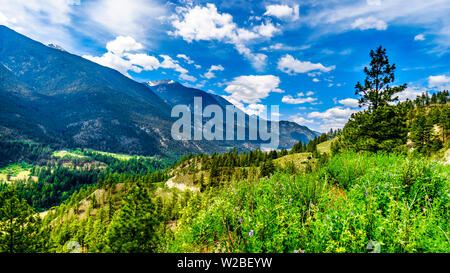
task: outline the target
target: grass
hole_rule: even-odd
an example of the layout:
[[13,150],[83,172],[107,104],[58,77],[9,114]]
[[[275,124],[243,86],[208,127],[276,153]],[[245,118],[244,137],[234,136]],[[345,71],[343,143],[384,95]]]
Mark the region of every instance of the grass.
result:
[[68,158],[72,159],[76,158],[83,159],[88,159],[89,157],[84,155],[77,151],[64,150],[60,150],[58,151],[54,151],[52,155],[53,157],[62,158]]
[[173,252],[200,252],[204,251],[225,252],[367,252],[367,244],[373,240],[381,244],[381,252],[450,252],[449,229],[450,166],[420,158],[409,157],[401,155],[343,153],[334,157],[324,166],[311,173],[302,175],[292,175],[285,173],[276,173],[272,176],[255,181],[233,181],[215,194],[206,193],[188,204],[184,209],[174,233],[174,240],[166,247]]
[[[90,157],[84,154],[84,152],[80,150],[58,150],[60,151],[56,151],[51,154],[55,157],[62,158],[72,158],[89,159]],[[89,150],[90,152],[108,156],[116,159],[125,161],[128,160],[136,158],[138,159],[141,158],[154,158],[152,157],[136,156],[134,155],[120,154],[108,152],[99,151],[93,150]]]
[[280,166],[281,167],[286,167],[286,165],[292,162],[293,163],[294,163],[297,168],[301,168],[302,164],[303,163],[307,161],[311,157],[311,153],[297,153],[293,154],[289,154],[282,157],[278,158],[274,160],[274,163]]
[[317,150],[321,153],[331,153],[331,144],[336,141],[336,138],[332,138],[334,139],[328,140],[317,145]]
[[121,160],[129,160],[135,158],[139,158],[143,156],[135,156],[123,154],[112,153],[108,152],[96,151],[92,151],[92,152],[108,156]]
[[28,178],[30,174],[30,169],[31,169],[33,165],[22,162],[18,163],[11,164],[5,167],[0,169],[0,181],[10,182],[12,181],[19,180],[23,180]]

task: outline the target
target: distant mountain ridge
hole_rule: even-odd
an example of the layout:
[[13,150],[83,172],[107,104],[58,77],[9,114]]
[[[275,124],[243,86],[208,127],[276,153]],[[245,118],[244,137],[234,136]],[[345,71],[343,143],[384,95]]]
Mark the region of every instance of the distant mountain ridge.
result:
[[[167,103],[172,106],[181,104],[190,106],[191,111],[193,111],[194,97],[202,97],[202,106],[205,107],[208,105],[219,105],[225,114],[225,109],[227,105],[234,105],[222,97],[197,89],[187,87],[171,79],[163,79],[165,80],[146,82],[144,83],[156,94]],[[307,142],[316,136],[321,134],[311,130],[305,126],[302,126],[294,122],[286,121],[279,121],[280,135],[280,148],[289,148],[299,141]],[[246,113],[246,122],[250,118]]]
[[[4,26],[0,26],[0,136],[5,136],[28,139],[61,147],[83,147],[113,152],[149,155],[159,155],[224,152],[233,147],[243,150],[259,148],[259,141],[179,141],[172,139],[170,132],[174,119],[169,115],[173,104],[191,104],[194,96],[202,96],[203,105],[218,104],[223,107],[229,103],[221,97],[193,88],[188,88],[172,80],[144,83],[139,83],[110,68],[105,67],[55,47],[47,46],[26,37]],[[307,141],[318,134],[305,127],[292,122],[282,121],[280,127],[282,148],[289,148],[299,140]]]

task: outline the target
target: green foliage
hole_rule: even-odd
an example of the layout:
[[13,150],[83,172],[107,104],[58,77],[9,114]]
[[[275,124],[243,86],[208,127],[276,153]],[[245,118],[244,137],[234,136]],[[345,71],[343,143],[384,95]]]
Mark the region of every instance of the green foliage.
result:
[[19,253],[41,252],[47,250],[48,237],[48,233],[42,229],[41,220],[38,216],[34,215],[34,212],[30,206],[23,200],[19,200],[16,190],[12,187],[9,187],[0,193],[0,252]]
[[340,141],[344,149],[353,150],[360,150],[374,152],[382,150],[385,151],[397,151],[401,150],[402,145],[406,144],[407,131],[406,118],[406,113],[407,109],[402,105],[397,106],[388,106],[378,107],[377,109],[369,110],[352,114],[352,115],[348,122],[343,129]]
[[192,252],[205,251],[228,252],[366,252],[367,242],[374,241],[381,243],[381,252],[448,252],[450,244],[447,234],[448,230],[449,202],[449,167],[427,162],[422,159],[410,158],[400,155],[344,153],[333,158],[326,166],[306,175],[292,175],[285,173],[275,173],[272,177],[251,182],[246,180],[234,182],[222,190],[215,196],[207,194],[192,199],[184,209],[172,242],[166,247],[175,252]]
[[390,66],[386,51],[381,45],[375,51],[371,50],[370,53],[371,60],[370,64],[370,68],[365,67],[363,71],[366,75],[363,86],[359,81],[355,87],[355,94],[360,96],[359,105],[368,105],[370,109],[376,109],[388,105],[388,103],[398,100],[398,97],[393,97],[393,95],[406,89],[406,84],[393,87],[389,85],[394,82],[395,78],[394,73],[396,68],[394,64]]
[[151,200],[147,190],[141,186],[135,185],[127,192],[121,206],[114,216],[107,232],[108,244],[113,252],[126,253],[149,252],[153,252],[156,247],[157,240],[155,231],[155,227],[158,222],[158,217],[155,212],[155,206]]

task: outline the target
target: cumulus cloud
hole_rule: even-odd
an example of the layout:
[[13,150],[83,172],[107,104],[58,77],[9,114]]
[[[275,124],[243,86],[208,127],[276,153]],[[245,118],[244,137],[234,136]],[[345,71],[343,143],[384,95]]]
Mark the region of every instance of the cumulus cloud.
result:
[[297,97],[295,98],[290,95],[283,96],[282,101],[283,103],[292,104],[296,104],[311,103],[317,101],[317,98],[312,97],[308,97],[313,94],[315,93],[308,92],[306,97],[305,98],[303,93],[301,93],[297,94]]
[[135,53],[135,52],[143,49],[142,44],[138,42],[133,38],[129,36],[126,37],[120,36],[115,39],[107,43],[106,48],[108,51],[101,56],[82,55],[84,58],[97,63],[117,70],[126,76],[131,77],[127,71],[132,71],[138,73],[142,72],[143,70],[148,71],[155,70],[160,68],[171,69],[180,73],[180,77],[181,79],[193,82],[197,80],[196,78],[188,74],[189,71],[181,66],[178,62],[167,55],[159,55],[164,60],[160,61],[157,57],[142,53]]
[[276,27],[270,22],[265,23],[263,22],[262,24],[253,28],[254,31],[262,36],[270,38],[274,36],[277,32],[278,33],[282,31]]
[[213,71],[223,71],[224,69],[225,68],[221,65],[212,65],[204,75],[207,79],[210,79],[215,77],[215,73],[214,75]]
[[186,42],[201,41],[209,41],[213,40],[233,44],[238,52],[250,61],[257,70],[262,70],[266,64],[267,55],[259,53],[253,53],[246,44],[249,41],[260,38],[269,38],[279,31],[272,23],[268,22],[255,27],[251,30],[241,28],[233,21],[233,17],[227,13],[219,13],[216,6],[213,4],[209,3],[205,6],[199,6],[180,8],[178,15],[175,15],[171,23],[174,28],[174,31],[168,31],[169,35],[178,36],[182,37]]
[[106,48],[109,51],[120,56],[125,52],[135,51],[143,49],[143,45],[142,44],[135,41],[136,40],[129,36],[118,36],[116,39],[107,43]]
[[225,88],[225,92],[231,94],[223,97],[232,102],[234,102],[237,106],[245,104],[256,104],[262,101],[261,99],[268,97],[271,92],[275,92],[280,93],[285,92],[279,88],[280,80],[277,76],[271,75],[251,75],[247,76],[240,76],[235,78],[231,81],[227,83],[227,87]]
[[359,101],[356,99],[351,98],[347,98],[345,99],[339,100],[338,102],[343,105],[348,107],[352,107],[354,108],[359,107]]
[[382,30],[386,30],[387,28],[387,23],[372,16],[369,17],[356,19],[350,26],[354,29],[366,30],[371,29]]
[[294,21],[299,19],[299,5],[295,5],[291,7],[287,5],[270,5],[266,6],[266,11],[264,15],[276,17],[283,20],[287,20],[286,19]]
[[292,56],[288,54],[286,54],[286,55],[280,58],[277,65],[278,69],[288,74],[306,73],[311,71],[318,70],[322,71],[323,72],[328,72],[335,69],[335,66],[326,67],[320,63],[312,63],[308,61],[301,61],[296,59]]
[[416,97],[422,95],[422,93],[424,93],[428,91],[424,88],[416,86],[408,86],[405,90],[396,94],[398,97],[400,102],[402,101],[406,101],[407,99],[412,100],[416,99]]
[[298,114],[296,115],[294,115],[289,118],[294,122],[298,123],[300,125],[310,124],[314,124],[315,122],[315,121],[311,119],[307,119],[303,117]]
[[307,118],[315,120],[316,128],[321,131],[325,131],[331,128],[336,129],[343,128],[346,123],[352,114],[361,110],[353,108],[337,106],[336,107],[330,108],[322,112],[316,111],[307,114]]
[[445,75],[438,75],[434,76],[429,76],[428,79],[428,85],[430,88],[449,89],[450,89],[450,77],[449,77]]
[[121,57],[121,56],[115,54],[111,52],[107,52],[101,56],[97,56],[85,55],[83,57],[93,62],[95,62],[101,65],[114,69],[131,78],[131,77],[128,73],[129,70],[131,70],[138,73],[142,71],[143,70],[139,67],[135,65],[130,61]]

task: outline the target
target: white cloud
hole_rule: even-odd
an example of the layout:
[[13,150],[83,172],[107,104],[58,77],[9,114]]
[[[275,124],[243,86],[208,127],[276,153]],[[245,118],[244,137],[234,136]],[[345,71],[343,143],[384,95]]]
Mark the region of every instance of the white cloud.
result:
[[309,103],[317,101],[317,98],[309,97],[303,97],[303,95],[304,94],[300,93],[297,98],[293,98],[291,95],[283,96],[282,101],[283,103],[292,104],[298,104]]
[[242,44],[235,44],[236,48],[238,52],[247,58],[251,62],[253,67],[258,71],[262,71],[266,65],[267,61],[267,55],[259,53],[255,54],[251,52],[251,50],[244,45]]
[[319,82],[320,80],[316,78],[313,78],[313,82]]
[[315,122],[315,121],[311,119],[307,119],[303,117],[298,114],[296,115],[294,115],[290,117],[291,120],[301,125],[310,124],[314,124]]
[[268,51],[276,51],[274,50],[281,51],[292,51],[305,50],[310,48],[311,46],[312,45],[296,46],[290,46],[280,43],[276,43],[269,46],[270,47],[265,47],[261,48],[261,50]]
[[234,45],[237,51],[251,62],[255,69],[261,70],[265,67],[267,56],[260,53],[255,54],[247,47],[246,43],[251,40],[263,38],[269,38],[279,31],[276,27],[269,23],[258,26],[253,31],[238,27],[236,23],[234,23],[233,18],[229,13],[219,13],[216,6],[213,4],[209,3],[203,7],[199,6],[183,8],[179,8],[179,14],[175,15],[171,23],[175,30],[167,32],[170,35],[182,37],[186,42],[201,41],[207,41],[214,40],[227,43]]
[[[181,73],[183,74],[180,74],[179,78],[180,78],[187,81],[193,82],[198,81],[196,80],[198,79],[193,76],[187,74]],[[196,88],[200,88],[204,85],[199,85],[201,86],[196,86]]]
[[74,9],[79,5],[79,1],[53,0],[46,1],[44,5],[40,0],[16,0],[12,1],[0,1],[0,25],[4,25],[31,38],[42,42],[46,44],[51,43],[55,43],[74,53],[74,41],[70,33],[67,28],[71,25],[72,21],[71,17]]
[[298,20],[299,18],[299,5],[295,5],[291,7],[287,5],[270,5],[266,6],[266,11],[264,15],[276,17],[283,20],[287,19],[292,20]]
[[280,93],[285,92],[277,87],[280,85],[280,80],[277,76],[269,75],[250,75],[248,76],[240,76],[235,78],[230,82],[228,82],[225,91],[231,95],[224,96],[227,100],[234,101],[238,105],[239,103],[254,104],[261,102],[261,99],[268,97],[271,92],[275,92]]
[[233,18],[230,14],[224,13],[222,14],[218,13],[216,6],[208,3],[206,7],[196,6],[192,8],[187,8],[183,14],[181,20],[178,18],[173,21],[172,24],[177,30],[168,33],[176,36],[180,36],[188,42],[204,40],[221,40],[233,38],[236,36],[237,25],[233,22]]
[[[160,17],[165,16],[168,12],[165,4],[158,0],[138,0],[128,1],[125,3],[121,0],[96,0],[83,3],[83,11],[86,15],[85,20],[90,28],[84,30],[86,34],[97,35],[105,35],[105,33],[115,36],[121,35],[125,36],[129,35],[140,40],[146,40],[150,37],[149,33],[155,33],[162,32],[160,25]],[[94,33],[92,27],[96,28]]]
[[425,39],[425,38],[424,34],[419,34],[415,36],[414,39],[416,41],[424,41]]
[[311,129],[323,132],[327,131],[331,128],[336,129],[343,128],[352,114],[362,110],[360,109],[339,106],[335,106],[337,107],[329,108],[322,112],[318,111],[314,111],[309,113],[301,113],[294,115],[290,117],[291,120],[300,124],[307,124]]
[[188,73],[188,70],[180,66],[178,62],[167,55],[161,55],[159,56],[163,58],[163,62],[160,65],[160,67],[168,69],[172,69],[182,74],[184,74]]
[[371,6],[365,1],[342,1],[324,0],[322,1],[316,1],[316,5],[314,9],[309,10],[300,18],[301,22],[314,28],[314,33],[312,34],[315,38],[332,33],[340,33],[352,30],[352,25],[357,19],[362,18],[374,17],[382,21],[387,25],[423,29],[430,34],[430,44],[434,42],[434,47],[429,52],[441,55],[446,53],[450,47],[450,18],[448,15],[450,12],[449,0],[400,0],[378,1],[370,1]]
[[101,56],[97,56],[85,55],[83,57],[93,62],[95,62],[101,65],[112,68],[116,70],[129,77],[131,77],[128,73],[129,70],[131,70],[138,73],[142,71],[142,69],[130,62],[130,61],[123,58],[122,57],[111,52],[107,52]]
[[410,86],[412,87],[407,87],[404,91],[397,93],[396,96],[398,96],[400,102],[401,101],[406,101],[406,99],[412,100],[416,99],[416,97],[421,95],[427,91],[425,88],[423,88],[415,86]]
[[221,65],[212,65],[204,75],[207,79],[210,79],[215,77],[215,73],[214,75],[213,71],[223,71],[224,69],[225,68]]
[[324,132],[329,130],[331,128],[336,129],[343,128],[352,114],[362,110],[361,109],[345,107],[339,106],[335,106],[337,107],[330,108],[322,112],[316,111],[311,112],[306,114],[306,118],[310,121],[309,127],[315,130]]
[[270,38],[274,36],[277,33],[281,32],[281,30],[275,27],[271,22],[267,22],[267,24],[265,24],[264,21],[261,25],[257,26],[254,27],[253,30],[258,33],[262,36]]
[[336,68],[335,67],[335,66],[326,67],[320,63],[312,63],[308,61],[304,62],[296,59],[292,56],[288,54],[286,54],[286,55],[279,59],[277,67],[278,67],[278,69],[288,74],[305,73],[315,70],[319,70],[323,72],[328,72]]
[[154,70],[159,68],[160,67],[160,63],[158,59],[156,57],[152,56],[142,53],[133,54],[129,53],[125,53],[124,56],[128,59],[131,64],[136,65],[137,65],[143,68],[143,70]]
[[359,18],[354,21],[351,25],[352,28],[355,29],[357,28],[361,30],[375,29],[378,30],[386,30],[387,26],[386,22],[383,21],[376,18],[372,16],[365,18]]
[[129,36],[117,36],[115,40],[108,42],[106,46],[106,49],[111,52],[118,55],[122,55],[124,51],[125,52],[128,52],[135,51],[143,49],[143,45],[142,44],[135,41],[135,39]]
[[431,88],[435,87],[441,89],[450,89],[450,77],[449,77],[445,75],[437,75],[435,76],[429,76],[428,79],[428,86]]
[[340,106],[338,106],[325,110],[327,111],[321,112],[312,112],[307,115],[310,118],[337,118],[335,117],[342,118],[346,118],[348,119],[352,113],[357,112],[357,110],[349,108],[344,108]]
[[359,107],[359,101],[356,99],[351,98],[348,98],[344,99],[337,101],[341,104],[345,106],[354,108]]
[[136,42],[134,38],[128,36],[126,37],[120,36],[113,40],[107,43],[106,47],[108,51],[101,56],[82,55],[84,58],[97,63],[117,70],[126,76],[131,77],[127,71],[132,71],[138,73],[142,72],[143,70],[148,71],[155,70],[160,68],[171,69],[180,73],[180,77],[181,79],[193,82],[197,80],[196,78],[188,74],[189,71],[181,66],[178,62],[167,55],[159,55],[163,60],[162,62],[154,56],[143,53],[132,53],[143,49],[142,44]]
[[190,57],[186,56],[188,55],[182,54],[177,54],[177,56],[175,57],[182,59],[184,59],[188,64],[192,64],[195,62],[191,60]]

